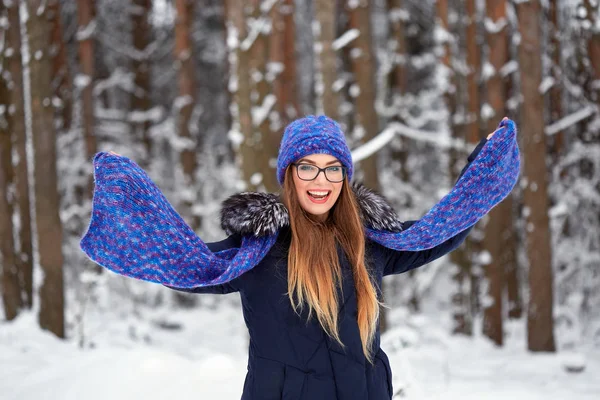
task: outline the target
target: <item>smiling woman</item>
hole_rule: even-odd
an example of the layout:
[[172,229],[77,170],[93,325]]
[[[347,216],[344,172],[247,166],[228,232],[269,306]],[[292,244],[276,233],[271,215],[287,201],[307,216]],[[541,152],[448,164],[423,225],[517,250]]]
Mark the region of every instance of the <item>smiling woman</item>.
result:
[[383,198],[360,185],[351,185],[353,170],[352,158],[340,126],[327,116],[309,116],[295,121],[286,127],[280,146],[277,165],[277,178],[282,187],[281,194],[243,193],[232,196],[224,202],[221,214],[222,227],[230,236],[221,242],[205,243],[187,226],[144,172],[134,162],[113,153],[99,153],[94,160],[95,187],[93,214],[88,231],[81,242],[82,249],[97,263],[121,274],[162,284],[177,290],[195,293],[224,293],[240,292],[245,321],[250,337],[248,367],[242,399],[348,400],[391,399],[393,393],[391,369],[386,355],[380,347],[379,312],[383,276],[402,273],[426,264],[455,249],[465,238],[474,224],[513,190],[519,171],[519,155],[514,124],[506,119],[488,142],[484,138],[474,151],[453,190],[419,221],[400,222],[391,207]]

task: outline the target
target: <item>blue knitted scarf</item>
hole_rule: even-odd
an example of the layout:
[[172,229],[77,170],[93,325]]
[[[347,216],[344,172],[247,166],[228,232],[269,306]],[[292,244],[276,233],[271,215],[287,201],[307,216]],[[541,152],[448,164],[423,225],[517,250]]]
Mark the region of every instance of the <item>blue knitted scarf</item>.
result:
[[[90,226],[80,242],[81,248],[90,259],[102,266],[119,274],[177,288],[191,288],[221,284],[230,281],[256,266],[266,255],[277,239],[277,234],[261,236],[244,235],[240,247],[213,253],[177,213],[145,172],[136,163],[125,157],[100,151],[93,160],[95,185]],[[473,225],[509,194],[517,181],[520,168],[520,159],[516,136],[517,130],[513,120],[503,120],[493,137],[489,139],[471,165],[449,193],[436,204],[427,214],[405,231],[395,232],[366,228],[366,237],[388,248],[400,251],[417,251],[432,248]]]

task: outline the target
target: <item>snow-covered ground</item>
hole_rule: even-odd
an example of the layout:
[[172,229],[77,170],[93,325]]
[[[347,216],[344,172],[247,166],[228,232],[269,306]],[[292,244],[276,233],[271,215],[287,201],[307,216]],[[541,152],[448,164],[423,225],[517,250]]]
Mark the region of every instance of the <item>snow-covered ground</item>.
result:
[[[240,398],[245,372],[247,338],[240,309],[236,305],[235,295],[227,295],[227,300],[197,309],[166,312],[164,307],[144,312],[143,318],[109,311],[93,314],[90,310],[83,329],[73,333],[74,338],[64,341],[38,329],[34,313],[25,313],[13,322],[0,324],[0,399],[5,400],[72,400],[163,399],[183,396],[187,398],[228,400]],[[450,336],[437,318],[406,316],[397,309],[391,319],[406,321],[383,337],[383,347],[388,352],[393,369],[395,390],[403,389],[397,399],[525,399],[529,400],[600,399],[600,349],[587,349],[575,357],[571,354],[531,354],[525,350],[525,323],[517,322],[507,326],[507,344],[500,350],[482,337],[471,339]],[[564,365],[585,365],[584,372],[568,373]],[[80,347],[82,331],[84,347]]]

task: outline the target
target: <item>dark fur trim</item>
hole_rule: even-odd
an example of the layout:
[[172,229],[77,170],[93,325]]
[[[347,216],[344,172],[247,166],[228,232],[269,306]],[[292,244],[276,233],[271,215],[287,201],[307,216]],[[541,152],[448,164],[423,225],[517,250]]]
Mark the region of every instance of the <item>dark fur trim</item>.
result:
[[[263,236],[274,234],[281,228],[289,225],[289,216],[286,208],[277,194],[250,192],[243,192],[230,197],[223,202],[221,212],[221,226],[229,236],[234,233],[245,235]],[[402,224],[394,210],[382,196],[360,184],[353,183],[352,187],[357,199],[365,226],[377,230],[382,230],[398,232],[402,230]]]

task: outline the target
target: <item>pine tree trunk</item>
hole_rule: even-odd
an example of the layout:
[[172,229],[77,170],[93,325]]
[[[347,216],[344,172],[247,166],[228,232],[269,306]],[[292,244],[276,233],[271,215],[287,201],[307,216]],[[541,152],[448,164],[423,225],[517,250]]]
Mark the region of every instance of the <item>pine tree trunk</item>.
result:
[[332,46],[336,36],[336,2],[329,0],[316,0],[313,5],[315,12],[315,19],[318,23],[319,28],[315,38],[315,43],[316,59],[318,62],[317,74],[320,79],[316,80],[317,107],[318,113],[323,113],[336,121],[339,117],[339,95],[334,91],[333,84],[337,77],[337,57],[335,51]]
[[14,111],[12,115],[12,130],[14,137],[14,145],[16,149],[17,159],[15,166],[15,189],[16,203],[18,207],[19,223],[20,228],[18,235],[19,246],[16,259],[18,264],[18,270],[21,277],[22,287],[25,294],[25,305],[30,309],[33,304],[33,260],[32,237],[29,185],[26,145],[26,136],[24,106],[23,79],[23,71],[21,47],[21,33],[19,3],[14,1],[7,4],[8,23],[9,25],[6,38],[8,47],[12,49],[11,56],[7,57],[10,74],[13,85],[11,93],[11,105]]
[[[357,125],[364,127],[364,136],[362,141],[366,142],[378,135],[379,131],[378,115],[375,109],[376,86],[375,81],[375,59],[373,53],[369,2],[365,0],[359,0],[355,6],[348,5],[350,28],[359,30],[359,36],[352,43],[351,59],[353,76],[360,92],[355,99]],[[375,154],[360,162],[360,166],[364,174],[364,183],[374,190],[381,192],[377,169],[377,155]]]
[[[484,312],[483,333],[499,346],[503,345],[503,296],[504,286],[503,253],[509,254],[514,251],[514,247],[506,246],[505,235],[512,236],[512,197],[510,196],[490,212],[485,229],[483,248],[489,253],[490,263],[484,266],[488,285],[487,296],[491,303],[484,306]],[[487,32],[487,40],[489,51],[489,64],[493,67],[494,73],[487,80],[487,102],[494,111],[494,117],[487,120],[487,127],[486,132],[493,132],[496,128],[498,120],[505,114],[506,92],[506,86],[499,72],[508,60],[507,48],[508,39],[505,25],[504,28]],[[503,20],[507,24],[506,1],[487,0],[486,5],[487,17],[494,26],[501,26]]]
[[142,141],[146,154],[142,159],[140,165],[144,168],[148,168],[150,159],[152,155],[152,140],[149,133],[150,123],[148,119],[147,111],[151,108],[150,92],[151,88],[150,75],[150,66],[147,51],[150,40],[151,29],[149,19],[152,6],[152,0],[133,0],[133,4],[131,10],[131,17],[133,37],[133,45],[135,52],[132,61],[132,68],[135,78],[134,80],[135,88],[131,98],[131,110],[134,116],[131,124],[131,128],[135,138]]
[[31,108],[31,124],[34,154],[35,206],[35,218],[37,229],[39,263],[43,273],[43,281],[39,291],[40,302],[39,323],[42,328],[49,330],[59,337],[64,338],[64,310],[62,228],[59,213],[60,202],[58,190],[56,135],[53,118],[54,114],[51,99],[53,92],[51,86],[51,60],[50,56],[51,40],[51,23],[44,2],[40,0],[33,0],[28,3],[29,18],[27,24],[30,54]]
[[[86,153],[86,158],[90,163],[97,151],[97,144],[94,132],[94,106],[93,102],[94,62],[94,32],[90,30],[90,24],[95,24],[93,19],[94,11],[94,5],[93,0],[78,0],[78,20],[79,60],[82,75],[86,77],[85,83],[85,87],[81,88],[81,94],[83,134]],[[91,174],[88,182],[86,194],[86,199],[92,200],[94,186],[93,177]],[[62,42],[62,37],[56,38]],[[87,30],[88,34],[84,34]]]
[[[13,236],[13,206],[14,198],[11,194],[11,187],[14,182],[14,173],[12,159],[12,115],[8,110],[11,104],[10,78],[9,74],[1,74],[0,79],[0,105],[3,111],[0,115],[0,262],[0,289],[5,317],[8,321],[16,318],[22,305],[21,290]],[[7,69],[8,61],[6,55],[8,47],[4,45],[0,57],[0,66],[3,72]],[[4,3],[0,3],[0,18],[6,19],[6,7]],[[6,37],[8,26],[4,23],[0,28],[0,36]]]
[[529,266],[529,283],[530,299],[528,309],[528,350],[533,351],[556,351],[553,330],[553,290],[552,257],[550,243],[550,231],[548,213],[548,207],[546,155],[546,145],[544,129],[543,101],[539,89],[542,79],[540,9],[539,0],[532,0],[516,4],[521,40],[518,52],[523,100],[520,133],[522,140],[521,146],[524,160],[522,178],[527,183],[524,188],[524,197],[527,251]]
[[[86,159],[91,161],[94,157],[97,151],[98,147],[94,133],[94,99],[93,95],[94,85],[94,31],[90,29],[90,25],[95,23],[93,18],[94,14],[94,4],[93,0],[78,0],[77,6],[79,29],[78,35],[79,45],[79,62],[81,70],[81,74],[86,77],[85,84],[81,91],[82,124],[85,147]],[[90,176],[87,187],[86,198],[91,200],[94,189],[94,178]],[[57,39],[62,42],[62,37]]]
[[[555,80],[555,84],[550,90],[550,120],[555,121],[559,120],[563,114],[562,109],[562,100],[560,79],[561,69],[561,53],[560,36],[558,0],[549,0],[550,37],[550,47],[552,63],[553,63],[552,74]],[[557,132],[553,137],[553,144],[552,149],[554,162],[557,163],[559,155],[562,153],[564,144],[563,132]]]
[[66,46],[63,37],[63,26],[60,15],[60,2],[57,0],[53,0],[48,3],[50,17],[53,21],[52,32],[52,41],[56,47],[56,53],[53,57],[53,85],[57,98],[60,99],[61,104],[58,108],[60,112],[61,129],[70,130],[72,121],[72,104],[73,106],[72,95],[73,91],[72,78],[69,71]]
[[298,92],[296,62],[296,48],[295,41],[296,31],[294,18],[295,8],[294,0],[282,0],[278,6],[274,6],[275,10],[273,17],[273,30],[271,34],[271,43],[270,45],[271,61],[280,64],[283,68],[282,72],[276,76],[273,85],[273,91],[277,99],[277,108],[279,115],[281,127],[283,128],[290,122],[300,115]]
[[[252,100],[253,129],[256,142],[255,149],[259,152],[255,155],[258,156],[259,167],[258,172],[262,179],[254,181],[263,185],[266,192],[276,192],[279,187],[273,161],[277,159],[278,145],[281,139],[280,131],[271,131],[269,113],[272,108],[269,104],[273,97],[271,84],[267,78],[267,67],[270,57],[271,30],[261,30],[249,49],[250,55],[249,63],[252,78],[250,82],[254,85],[251,90],[256,96]],[[261,21],[265,24],[269,24],[274,14],[274,4],[270,2],[272,9],[262,11],[261,0],[252,0],[252,13],[255,20]]]
[[467,80],[468,105],[469,121],[467,125],[467,141],[470,143],[477,143],[480,139],[480,107],[478,83],[479,72],[481,67],[479,46],[477,42],[477,19],[476,0],[466,0],[466,17],[467,21],[466,30],[466,40],[467,62],[468,71]]
[[232,53],[229,60],[233,60],[231,67],[231,74],[229,87],[233,94],[234,105],[232,114],[233,126],[232,131],[241,134],[239,138],[234,136],[232,141],[234,149],[238,152],[241,163],[241,170],[248,190],[255,190],[256,186],[252,184],[252,176],[260,170],[260,163],[258,159],[258,144],[253,135],[254,130],[252,125],[251,104],[251,92],[249,58],[250,60],[249,47],[245,41],[249,35],[246,25],[245,2],[241,0],[226,0],[226,15],[225,19],[227,26],[229,50]]
[[[178,110],[177,122],[178,136],[188,145],[180,151],[180,162],[182,167],[184,182],[184,187],[195,188],[195,174],[197,163],[195,152],[196,146],[190,131],[191,116],[196,101],[194,69],[192,54],[191,37],[191,30],[194,2],[190,0],[175,0],[177,14],[175,25],[175,58],[178,71],[179,94],[181,105]],[[184,199],[177,209],[195,232],[199,229],[201,221],[199,217],[194,215],[192,209],[194,201],[190,199]]]

